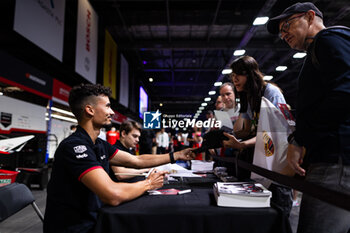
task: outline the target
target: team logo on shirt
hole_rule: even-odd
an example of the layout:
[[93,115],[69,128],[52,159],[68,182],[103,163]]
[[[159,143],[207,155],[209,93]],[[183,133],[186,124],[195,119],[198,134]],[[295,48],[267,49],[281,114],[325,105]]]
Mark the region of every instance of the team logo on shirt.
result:
[[77,146],[73,148],[75,153],[82,153],[86,151],[87,149],[85,145],[81,145]]
[[267,156],[268,157],[273,155],[274,154],[274,150],[275,150],[274,144],[271,138],[266,131],[263,131],[263,140],[264,144],[265,156]]
[[85,154],[77,155],[76,154],[76,158],[79,159],[88,157],[88,154],[84,153]]

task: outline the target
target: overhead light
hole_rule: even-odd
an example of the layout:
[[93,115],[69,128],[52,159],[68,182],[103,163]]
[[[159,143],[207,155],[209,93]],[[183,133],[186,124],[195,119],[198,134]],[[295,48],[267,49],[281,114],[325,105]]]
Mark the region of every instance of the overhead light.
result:
[[208,94],[211,95],[215,95],[216,93],[216,91],[209,91]]
[[201,106],[207,106],[207,103],[202,103]]
[[293,57],[294,58],[302,58],[306,56],[306,53],[304,52],[298,52],[294,54]]
[[287,68],[287,66],[278,66],[277,68],[276,66],[276,71],[285,71]]
[[233,55],[236,56],[240,56],[244,55],[246,51],[243,49],[239,50],[235,50]]
[[209,97],[208,97],[203,100],[207,102],[211,100],[211,98]]
[[269,17],[258,17],[254,20],[253,25],[257,26],[255,25],[262,25],[266,24],[269,19]]
[[202,106],[198,108],[201,110],[203,110],[205,108]]
[[0,92],[0,95],[3,95],[3,92]]
[[61,109],[55,107],[51,107],[51,110],[54,111],[62,113],[67,115],[74,116],[74,114],[72,112]]
[[273,77],[272,75],[265,75],[263,78],[263,80],[268,81],[274,78]]
[[143,63],[144,65],[147,64],[147,61],[144,60]]
[[222,72],[223,75],[227,74],[231,74],[232,73],[232,69],[226,69],[222,70]]
[[215,81],[214,86],[221,86],[222,84],[222,82],[216,82]]
[[149,82],[153,82],[153,78],[149,78]]
[[51,117],[54,118],[67,121],[75,123],[78,123],[77,120],[72,118],[66,117],[59,115],[55,114],[51,114]]
[[159,106],[163,106],[162,102],[161,104],[160,102]]

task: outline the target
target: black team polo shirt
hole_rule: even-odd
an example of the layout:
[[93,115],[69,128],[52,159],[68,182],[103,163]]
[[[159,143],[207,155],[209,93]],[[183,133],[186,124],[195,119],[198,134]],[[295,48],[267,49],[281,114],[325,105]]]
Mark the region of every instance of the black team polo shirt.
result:
[[108,174],[109,170],[109,160],[113,158],[117,153],[118,149],[97,137],[95,145],[92,141],[90,137],[84,129],[78,126],[76,132],[61,142],[55,153],[54,161],[51,176],[47,190],[47,200],[44,223],[44,233],[65,232],[91,232],[96,222],[98,209],[103,205],[98,196],[89,189],[81,182],[81,178],[88,172],[95,169],[104,169]]

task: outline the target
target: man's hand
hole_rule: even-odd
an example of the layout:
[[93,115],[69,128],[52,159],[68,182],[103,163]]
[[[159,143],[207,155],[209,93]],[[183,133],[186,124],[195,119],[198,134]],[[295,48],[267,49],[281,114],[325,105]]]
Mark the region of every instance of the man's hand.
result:
[[165,174],[166,174],[170,173],[166,171],[160,171],[154,170],[147,178],[148,183],[149,187],[146,189],[151,190],[157,189],[162,187],[164,182],[164,178]]
[[174,158],[176,161],[179,160],[183,160],[185,161],[194,159],[196,156],[196,154],[192,152],[195,149],[189,148],[182,150],[174,153]]
[[228,139],[229,140],[224,140],[222,141],[225,148],[244,149],[242,148],[244,148],[244,144],[238,141],[235,136],[232,135],[225,132],[223,133]]
[[303,163],[303,154],[304,150],[303,147],[296,146],[292,144],[289,144],[288,147],[287,156],[287,160],[289,164],[293,169],[296,173],[302,176],[305,176],[305,170],[299,166]]

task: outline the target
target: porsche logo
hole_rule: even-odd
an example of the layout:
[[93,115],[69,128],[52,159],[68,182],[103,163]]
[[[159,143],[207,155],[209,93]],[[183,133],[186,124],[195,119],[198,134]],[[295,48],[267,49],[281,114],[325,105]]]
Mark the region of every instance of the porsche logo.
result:
[[264,146],[265,156],[267,156],[268,157],[273,155],[274,154],[274,150],[275,150],[274,144],[271,138],[266,131],[263,131],[263,138]]

